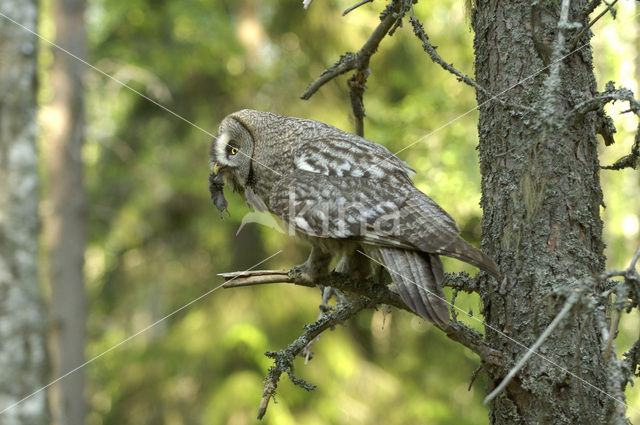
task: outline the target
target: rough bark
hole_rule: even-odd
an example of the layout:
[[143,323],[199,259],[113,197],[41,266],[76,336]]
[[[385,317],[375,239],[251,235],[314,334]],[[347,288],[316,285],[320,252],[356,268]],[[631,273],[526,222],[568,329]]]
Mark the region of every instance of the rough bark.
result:
[[[490,328],[499,329],[510,337],[530,347],[563,306],[570,288],[599,288],[595,277],[604,270],[602,227],[599,210],[602,203],[596,135],[597,125],[595,114],[587,115],[576,124],[568,124],[563,117],[578,103],[593,96],[596,91],[590,46],[553,64],[565,51],[557,48],[561,1],[541,1],[534,5],[528,1],[478,0],[473,10],[472,25],[475,32],[476,81],[492,93],[500,93],[537,70],[551,66],[534,77],[508,91],[508,101],[534,107],[533,111],[513,112],[494,102],[482,104],[490,98],[479,92],[479,151],[482,177],[483,247],[498,263],[508,280],[501,285],[486,282],[481,294],[487,323],[486,338],[490,346],[504,353],[509,360],[506,367],[487,367],[490,387],[496,386],[524,353],[523,348]],[[538,351],[565,371],[535,355],[500,395],[491,402],[491,424],[566,424],[607,423],[622,420],[616,403],[601,392],[585,384],[579,378],[607,391],[606,366],[601,351],[602,343],[598,320],[586,320],[592,313],[583,314],[577,305]],[[570,1],[569,22],[576,18],[587,2],[583,0]]]
[[[51,72],[53,99],[48,107],[47,138],[44,144],[47,173],[47,208],[43,217],[48,258],[48,278],[51,288],[49,349],[51,357],[52,379],[61,376],[84,362],[84,351],[86,308],[83,271],[85,235],[85,200],[83,184],[82,146],[84,137],[84,80],[85,65],[59,49],[52,49],[54,59]],[[56,34],[56,44],[81,58],[86,58],[86,41],[84,21],[85,0],[57,0],[52,3]],[[84,423],[85,412],[84,389],[84,370],[80,369],[61,380],[51,387],[50,394],[53,423],[59,425]]]
[[[38,278],[38,176],[36,142],[36,111],[37,37],[0,16],[0,308],[0,423],[8,425],[45,425],[48,421],[46,393],[42,391],[20,403],[23,398],[46,385],[46,315],[42,303]],[[0,0],[0,11],[35,32],[38,8],[36,0]]]

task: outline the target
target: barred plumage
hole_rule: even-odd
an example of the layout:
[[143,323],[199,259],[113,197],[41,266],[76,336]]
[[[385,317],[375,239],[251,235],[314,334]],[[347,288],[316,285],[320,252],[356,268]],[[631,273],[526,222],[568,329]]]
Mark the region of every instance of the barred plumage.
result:
[[411,180],[414,171],[404,162],[381,145],[320,122],[251,110],[242,110],[227,116],[220,125],[217,138],[213,141],[210,153],[215,175],[221,174],[236,192],[241,193],[252,207],[270,212],[281,218],[295,233],[311,242],[313,249],[308,261],[300,266],[310,279],[327,272],[331,257],[337,254],[344,256],[337,269],[362,277],[367,274],[365,256],[357,254],[360,250],[385,265],[406,304],[427,320],[445,323],[449,320],[447,307],[441,287],[443,279],[442,263],[437,255],[450,256],[480,267],[498,278],[500,274],[495,264],[487,255],[472,247],[458,236],[459,230],[454,220],[428,196],[416,189]]

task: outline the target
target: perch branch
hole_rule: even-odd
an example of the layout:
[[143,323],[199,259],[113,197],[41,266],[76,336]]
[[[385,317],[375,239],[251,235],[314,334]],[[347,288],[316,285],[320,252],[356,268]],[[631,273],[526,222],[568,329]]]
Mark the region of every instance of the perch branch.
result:
[[[254,285],[277,283],[287,283],[309,287],[319,285],[332,287],[346,293],[357,296],[363,296],[371,301],[371,307],[382,304],[389,305],[413,313],[406,305],[398,294],[389,289],[386,285],[371,279],[352,279],[347,274],[333,272],[318,279],[311,285],[297,270],[293,269],[288,271],[279,270],[247,272],[237,272],[218,274],[227,280],[222,286],[227,289]],[[435,325],[446,334],[448,338],[460,343],[474,352],[484,361],[490,364],[501,365],[505,362],[501,352],[488,346],[480,333],[460,323],[450,322],[446,325]],[[469,277],[464,273],[459,280],[458,275],[447,274],[445,281],[446,286],[457,286],[463,291],[471,292],[471,287],[464,284]]]
[[574,305],[578,298],[577,293],[573,293],[567,300],[561,310],[547,327],[537,340],[526,352],[514,367],[509,372],[500,384],[484,399],[483,403],[486,404],[495,398],[508,384],[513,378],[522,368],[528,360],[549,336]]

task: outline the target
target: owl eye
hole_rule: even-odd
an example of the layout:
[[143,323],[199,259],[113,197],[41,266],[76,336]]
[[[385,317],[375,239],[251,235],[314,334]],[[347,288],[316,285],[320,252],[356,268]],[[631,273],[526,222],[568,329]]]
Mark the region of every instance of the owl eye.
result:
[[228,154],[232,155],[236,155],[238,152],[238,148],[237,148],[233,146],[230,146],[227,148]]

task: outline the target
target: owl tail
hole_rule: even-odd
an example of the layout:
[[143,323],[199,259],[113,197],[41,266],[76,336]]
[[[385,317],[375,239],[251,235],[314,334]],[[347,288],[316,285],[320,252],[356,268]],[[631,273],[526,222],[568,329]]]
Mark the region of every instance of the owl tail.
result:
[[439,254],[445,255],[471,264],[487,272],[500,282],[502,280],[500,271],[494,261],[487,255],[483,252],[471,246],[461,238],[457,238],[448,246],[444,249],[438,251]]
[[403,300],[411,310],[429,321],[444,324],[449,323],[449,315],[446,301],[441,288],[444,277],[442,263],[437,255],[395,248],[370,247],[371,254],[383,263],[390,274]]

